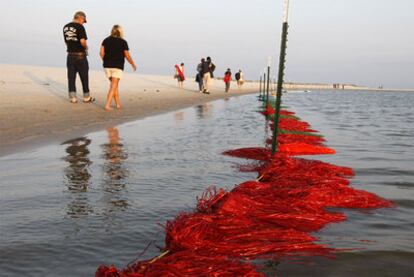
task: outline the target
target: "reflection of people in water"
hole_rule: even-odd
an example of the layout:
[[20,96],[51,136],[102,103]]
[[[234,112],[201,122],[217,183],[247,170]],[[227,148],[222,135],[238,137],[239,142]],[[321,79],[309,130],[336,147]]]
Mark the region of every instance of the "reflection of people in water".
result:
[[66,149],[67,155],[62,159],[68,163],[68,165],[65,169],[65,175],[68,182],[67,186],[69,191],[75,194],[75,199],[68,206],[67,214],[74,216],[85,215],[89,214],[92,210],[88,203],[87,192],[91,176],[89,172],[89,167],[92,163],[88,156],[90,152],[88,147],[91,143],[90,139],[83,137],[81,138],[75,139],[64,142],[63,145],[68,145]]
[[212,108],[211,110],[212,105],[207,103],[206,104],[200,105],[199,105],[196,107],[197,111],[197,115],[198,117],[203,119],[211,117],[212,113]]
[[103,145],[102,144],[103,152],[103,158],[105,159],[104,170],[105,174],[104,179],[104,189],[107,193],[111,193],[109,201],[113,207],[111,209],[114,207],[120,207],[125,208],[128,204],[126,200],[120,198],[120,193],[125,187],[125,179],[128,175],[128,170],[124,167],[123,162],[128,158],[128,154],[124,151],[124,145],[120,141],[119,130],[116,128],[107,128],[108,136],[108,143]]
[[89,167],[92,162],[88,159],[89,151],[88,146],[91,142],[91,140],[84,137],[75,139],[62,143],[69,146],[65,149],[68,155],[63,159],[70,164],[68,166],[65,170],[65,174],[69,182],[68,190],[79,191],[87,191],[87,189],[91,176],[88,170]]
[[175,121],[178,122],[185,120],[184,119],[184,112],[176,112],[174,115]]

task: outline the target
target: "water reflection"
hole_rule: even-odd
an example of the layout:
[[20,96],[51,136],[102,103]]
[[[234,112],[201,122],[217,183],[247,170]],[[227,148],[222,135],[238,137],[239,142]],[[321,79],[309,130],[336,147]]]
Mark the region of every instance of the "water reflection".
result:
[[178,112],[174,113],[174,118],[176,122],[177,123],[178,123],[184,120],[184,112]]
[[67,183],[68,190],[74,194],[74,200],[68,204],[67,210],[67,214],[71,216],[81,216],[90,214],[92,210],[86,193],[90,183],[91,175],[89,171],[89,168],[92,163],[89,158],[90,151],[87,147],[91,144],[91,140],[85,137],[75,139],[70,140],[63,143],[62,145],[67,145],[66,151],[67,155],[62,159],[68,163],[68,164],[64,171]]
[[196,110],[197,116],[199,119],[206,119],[211,117],[212,115],[212,107],[213,105],[208,103],[204,103],[206,104],[196,106]]
[[105,161],[103,167],[104,174],[103,183],[103,190],[108,193],[104,196],[104,200],[107,204],[108,210],[110,212],[120,208],[125,209],[128,205],[128,201],[122,197],[122,192],[126,186],[126,179],[128,175],[128,171],[123,162],[128,158],[128,154],[125,150],[124,146],[121,142],[119,131],[117,128],[107,128],[108,138],[108,143],[101,146],[103,150],[103,158]]
[[270,121],[269,120],[265,120],[265,125],[264,140],[263,140],[265,145],[266,144],[268,140],[268,139],[273,137],[273,131],[270,125]]
[[64,159],[69,164],[65,169],[65,175],[68,181],[69,181],[68,188],[71,191],[76,191],[83,192],[87,191],[88,186],[91,175],[89,172],[89,167],[92,163],[87,155],[91,154],[87,146],[91,144],[91,140],[86,138],[87,137],[83,137],[64,142],[63,145],[69,145],[66,149],[67,155]]

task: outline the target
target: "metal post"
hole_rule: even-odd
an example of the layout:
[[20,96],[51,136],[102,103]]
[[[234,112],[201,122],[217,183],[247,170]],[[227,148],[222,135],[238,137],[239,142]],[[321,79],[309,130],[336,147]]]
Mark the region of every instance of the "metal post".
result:
[[259,98],[262,98],[262,76],[260,76],[259,87]]
[[266,81],[266,73],[264,73],[263,78],[263,99],[265,103],[266,100],[266,91],[265,87]]
[[269,104],[269,94],[270,78],[270,65],[268,65],[267,70],[267,80],[266,95],[266,108]]
[[276,101],[275,105],[276,113],[274,117],[274,129],[272,141],[272,155],[274,156],[278,149],[278,141],[279,129],[280,113],[282,93],[283,87],[286,56],[287,42],[288,28],[289,6],[289,0],[285,0],[285,11],[283,24],[282,31],[281,46],[280,50],[279,71],[278,75],[277,94]]

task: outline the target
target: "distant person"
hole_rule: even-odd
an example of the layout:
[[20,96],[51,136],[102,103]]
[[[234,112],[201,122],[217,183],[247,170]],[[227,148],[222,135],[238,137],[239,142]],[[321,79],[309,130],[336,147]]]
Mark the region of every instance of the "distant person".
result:
[[232,78],[232,74],[230,69],[227,69],[227,70],[224,75],[225,91],[227,93],[229,92]]
[[206,61],[202,64],[202,68],[203,84],[203,93],[208,94],[210,94],[209,88],[211,83],[212,78],[214,78],[214,72],[216,67],[215,66],[212,62],[211,58],[209,57],[207,57]]
[[74,104],[78,102],[76,94],[76,77],[79,73],[83,89],[83,102],[90,103],[95,100],[90,96],[89,83],[89,67],[87,57],[88,52],[87,37],[86,31],[83,25],[87,22],[85,12],[79,11],[75,13],[73,21],[67,24],[63,28],[63,32],[64,40],[67,46],[67,68],[68,88],[70,101]]
[[241,89],[244,83],[244,75],[242,71],[243,70],[239,70],[235,75],[235,80],[236,78],[238,88]]
[[199,87],[200,94],[202,91],[203,93],[203,64],[205,63],[205,59],[203,57],[201,60],[201,63],[198,64],[197,69],[196,82],[198,83]]
[[181,63],[180,66],[176,65],[175,66],[175,71],[176,69],[175,75],[176,80],[177,78],[179,88],[183,88],[183,82],[185,81],[184,68],[184,63]]
[[110,36],[105,39],[102,43],[100,51],[100,55],[103,61],[103,66],[105,70],[106,75],[110,82],[110,87],[108,93],[105,109],[108,111],[112,109],[111,106],[112,100],[114,100],[116,105],[116,109],[121,109],[121,106],[119,96],[119,82],[122,77],[125,63],[125,58],[132,67],[135,72],[137,68],[129,52],[129,47],[127,42],[124,38],[124,33],[122,27],[118,25],[114,25],[111,31]]
[[207,59],[205,59],[209,62],[210,66],[209,64],[210,70],[210,74],[211,78],[214,78],[214,72],[216,67],[215,64],[212,63],[211,57],[207,57]]

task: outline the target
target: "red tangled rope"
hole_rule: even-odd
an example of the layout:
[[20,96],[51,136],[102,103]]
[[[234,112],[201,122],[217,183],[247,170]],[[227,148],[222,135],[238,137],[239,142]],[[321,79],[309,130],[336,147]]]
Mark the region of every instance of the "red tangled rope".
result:
[[[317,161],[296,158],[292,156],[306,155],[335,154],[334,150],[323,145],[324,139],[317,136],[303,134],[303,132],[314,132],[307,123],[291,118],[285,118],[280,121],[280,127],[285,130],[297,132],[301,134],[282,134],[279,138],[279,152],[274,158],[268,148],[248,148],[226,151],[224,155],[260,161],[255,164],[239,167],[245,171],[257,171],[259,176],[257,180],[243,183],[228,192],[222,189],[209,188],[197,201],[197,209],[193,212],[180,215],[166,224],[166,234],[164,254],[150,261],[138,261],[120,271],[113,267],[100,266],[96,273],[96,277],[187,276],[263,276],[254,266],[245,262],[260,258],[276,260],[292,256],[311,256],[320,255],[332,258],[335,250],[321,244],[309,233],[317,231],[329,224],[346,220],[346,216],[342,213],[328,211],[327,208],[391,208],[392,203],[369,192],[354,189],[349,186],[349,180],[354,174],[352,169]],[[266,117],[275,113],[273,107],[268,106],[263,113]],[[280,114],[290,116],[295,113],[282,110]]]
[[[323,143],[325,140],[324,138],[317,136],[312,136],[296,134],[280,134],[278,138],[278,141],[281,145],[291,143],[305,143],[318,146],[324,146]],[[268,139],[266,143],[270,145],[272,143],[272,139]]]
[[225,256],[221,256],[216,254],[212,255],[205,253],[190,251],[181,251],[171,255],[167,255],[162,258],[149,261],[144,261],[138,262],[128,267],[120,273],[113,267],[101,266],[96,273],[96,276],[107,277],[137,277],[174,276],[221,276],[226,277],[241,276],[261,277],[265,275],[257,272],[253,266],[245,263],[230,259]]

